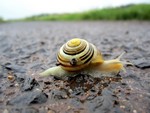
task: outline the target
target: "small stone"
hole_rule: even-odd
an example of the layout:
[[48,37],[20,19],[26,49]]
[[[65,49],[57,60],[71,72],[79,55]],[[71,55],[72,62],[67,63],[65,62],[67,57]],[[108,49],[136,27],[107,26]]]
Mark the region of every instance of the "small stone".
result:
[[54,111],[50,110],[46,113],[56,113]]
[[2,112],[4,113],[8,113],[10,112],[6,109]]
[[125,107],[126,106],[121,106],[119,107],[124,109]]
[[8,74],[7,79],[11,81],[14,80],[14,76],[10,75],[9,76]]
[[16,82],[15,87],[18,87],[20,85],[17,83]]
[[142,98],[143,96],[141,93],[140,97]]
[[71,106],[69,106],[68,105],[67,110],[70,110],[71,108]]
[[71,89],[69,89],[69,93],[72,93],[74,91]]
[[41,89],[37,88],[34,90],[41,91],[39,90]]
[[137,113],[137,111],[135,110],[133,110],[133,113]]

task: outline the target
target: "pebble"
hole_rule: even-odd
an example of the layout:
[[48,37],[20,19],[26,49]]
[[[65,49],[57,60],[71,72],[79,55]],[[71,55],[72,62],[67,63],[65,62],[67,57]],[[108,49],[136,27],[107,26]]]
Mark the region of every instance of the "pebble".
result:
[[121,106],[119,107],[124,109],[125,107],[126,106]]
[[54,111],[50,110],[46,113],[56,113]]
[[133,113],[137,113],[137,111],[135,110],[133,110]]
[[68,105],[67,110],[70,110],[71,108],[71,106],[69,106]]
[[8,113],[10,112],[6,109],[2,112],[4,113]]
[[7,79],[11,81],[14,80],[14,76],[10,75],[9,76],[8,74]]
[[15,87],[18,87],[20,85],[17,83],[16,82]]

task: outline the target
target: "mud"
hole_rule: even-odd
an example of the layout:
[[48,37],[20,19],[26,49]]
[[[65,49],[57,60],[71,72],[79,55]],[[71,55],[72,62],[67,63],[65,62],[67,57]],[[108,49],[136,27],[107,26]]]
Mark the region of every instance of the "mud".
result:
[[[129,21],[123,22],[113,22],[101,21],[94,22],[28,22],[8,23],[0,24],[0,113],[149,113],[150,109],[150,38],[150,23],[148,22]],[[126,69],[127,73],[121,72],[115,77],[108,77],[94,78],[89,75],[82,75],[80,74],[74,77],[63,80],[51,76],[42,78],[39,78],[39,73],[46,69],[55,65],[56,61],[56,54],[60,46],[70,39],[75,37],[83,38],[94,44],[102,53],[105,59],[109,59],[114,58],[121,54],[123,51],[127,51],[123,58],[123,59],[131,62],[136,66],[127,66]]]

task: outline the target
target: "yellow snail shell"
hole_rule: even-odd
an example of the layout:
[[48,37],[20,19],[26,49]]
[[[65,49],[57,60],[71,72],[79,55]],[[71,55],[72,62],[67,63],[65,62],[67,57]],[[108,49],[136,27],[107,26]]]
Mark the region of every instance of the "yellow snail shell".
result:
[[[68,76],[72,76],[79,73],[90,74],[90,75],[95,77],[102,76],[112,76],[117,73],[121,70],[125,70],[124,68],[124,64],[130,64],[132,63],[120,61],[120,59],[124,53],[119,56],[118,58],[111,60],[104,60],[100,51],[92,44],[83,39],[75,38],[70,40],[62,46],[58,52],[57,56],[58,66],[53,67],[48,69],[40,74],[42,76],[46,76],[51,75],[61,77]],[[112,74],[113,73],[115,74]]]
[[97,62],[102,63],[103,63],[103,59],[100,53],[94,45],[90,43],[85,40],[81,39],[73,39],[69,41],[60,48],[59,53],[58,51],[57,59],[59,63],[62,68],[63,69],[67,71],[78,71],[83,69],[89,65],[89,64],[93,62],[97,59],[100,60]]

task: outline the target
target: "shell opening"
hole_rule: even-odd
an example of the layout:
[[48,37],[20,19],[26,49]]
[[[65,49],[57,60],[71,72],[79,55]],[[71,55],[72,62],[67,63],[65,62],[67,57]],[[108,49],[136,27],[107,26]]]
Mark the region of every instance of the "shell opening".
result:
[[74,66],[77,64],[77,60],[74,58],[73,57],[70,61],[70,63],[73,67]]

